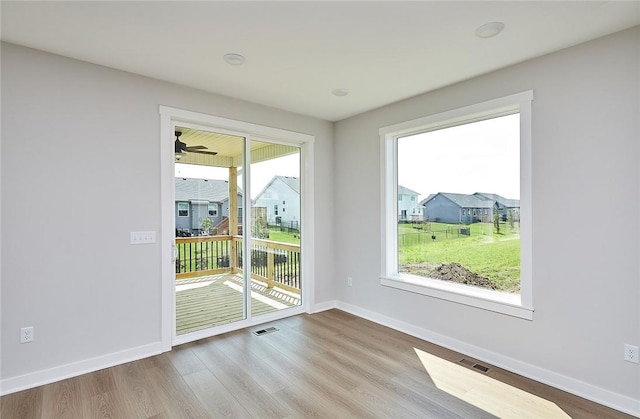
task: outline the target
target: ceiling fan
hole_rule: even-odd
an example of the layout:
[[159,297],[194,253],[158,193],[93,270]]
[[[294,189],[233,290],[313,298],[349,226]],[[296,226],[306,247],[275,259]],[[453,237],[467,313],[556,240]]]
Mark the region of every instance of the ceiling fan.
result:
[[175,131],[176,138],[175,143],[175,154],[178,159],[183,153],[187,152],[203,154],[210,155],[217,155],[217,152],[209,151],[204,151],[208,149],[208,148],[204,146],[200,145],[194,146],[189,146],[185,143],[180,141],[179,139],[182,134],[182,131]]

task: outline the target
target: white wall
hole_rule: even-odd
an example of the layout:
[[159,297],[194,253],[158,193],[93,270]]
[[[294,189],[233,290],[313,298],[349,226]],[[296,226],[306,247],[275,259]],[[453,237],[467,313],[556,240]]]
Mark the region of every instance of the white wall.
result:
[[[95,358],[117,362],[126,354],[142,354],[157,347],[160,340],[161,314],[160,246],[156,245],[130,246],[130,231],[160,230],[160,131],[159,104],[308,134],[315,135],[316,201],[332,206],[332,186],[333,127],[331,123],[186,88],[13,45],[2,43],[2,103],[1,186],[2,190],[1,375],[3,382],[10,379],[23,384],[51,368],[61,372],[67,364],[90,363]],[[331,212],[315,211],[315,259],[332,260],[331,230],[322,227],[333,223]],[[315,263],[315,301],[322,302],[333,299],[332,264]],[[25,345],[18,344],[18,333],[21,326],[35,326],[35,342]]]
[[[339,306],[433,339],[450,346],[530,375],[640,415],[640,366],[623,361],[623,343],[640,344],[639,229],[639,166],[640,28],[635,28],[378,109],[337,123],[335,130],[335,251]],[[533,285],[535,313],[532,322],[379,285],[381,248],[380,237],[380,207],[373,206],[371,211],[361,212],[362,202],[380,202],[380,149],[378,128],[533,88]],[[346,276],[353,277],[353,287],[346,287]],[[352,161],[358,161],[358,171],[352,171]]]

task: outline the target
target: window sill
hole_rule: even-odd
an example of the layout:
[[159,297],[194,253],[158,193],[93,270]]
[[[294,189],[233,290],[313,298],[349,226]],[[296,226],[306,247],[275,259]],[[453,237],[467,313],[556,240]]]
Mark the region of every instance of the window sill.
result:
[[533,320],[533,308],[522,305],[520,296],[453,283],[406,274],[400,274],[397,276],[380,278],[381,285],[402,290],[445,300],[503,314],[528,320]]

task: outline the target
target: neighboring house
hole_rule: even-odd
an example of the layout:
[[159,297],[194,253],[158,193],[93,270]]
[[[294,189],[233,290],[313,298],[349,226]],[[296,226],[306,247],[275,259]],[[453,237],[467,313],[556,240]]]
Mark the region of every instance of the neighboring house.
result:
[[[203,218],[210,218],[214,226],[220,223],[224,217],[229,217],[229,185],[228,181],[220,180],[210,180],[190,178],[175,178],[175,225],[178,232],[190,233],[196,235],[201,233]],[[242,199],[242,193],[238,192],[238,204],[241,205]],[[240,206],[238,210],[239,221],[241,219],[242,209]]]
[[520,221],[520,201],[515,199],[508,199],[496,194],[484,193],[478,193],[477,191],[474,195],[482,198],[495,201],[500,218],[502,221],[506,221],[508,218],[510,213],[514,221]]
[[267,223],[270,225],[284,225],[295,228],[299,228],[300,216],[300,179],[296,177],[280,176],[274,176],[273,178],[256,197],[254,206],[266,208]]
[[425,208],[425,216],[427,220],[436,222],[455,223],[492,222],[496,211],[502,219],[505,221],[509,210],[514,216],[514,220],[519,220],[519,200],[507,199],[497,194],[477,193],[469,195],[470,194],[444,193],[441,192],[431,195],[420,204]]
[[423,219],[423,209],[418,204],[418,199],[419,193],[398,184],[398,221],[419,221]]
[[411,208],[410,212],[408,212],[409,221],[418,222],[424,221],[425,220],[424,207],[418,205],[412,208]]

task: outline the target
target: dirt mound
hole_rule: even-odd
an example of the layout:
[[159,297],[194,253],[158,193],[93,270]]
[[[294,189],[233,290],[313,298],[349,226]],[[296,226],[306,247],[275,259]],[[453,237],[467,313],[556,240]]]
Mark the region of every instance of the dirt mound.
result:
[[495,290],[497,288],[490,279],[479,275],[469,270],[463,266],[457,263],[441,264],[434,267],[426,263],[411,263],[402,267],[401,271],[417,275],[459,283]]

